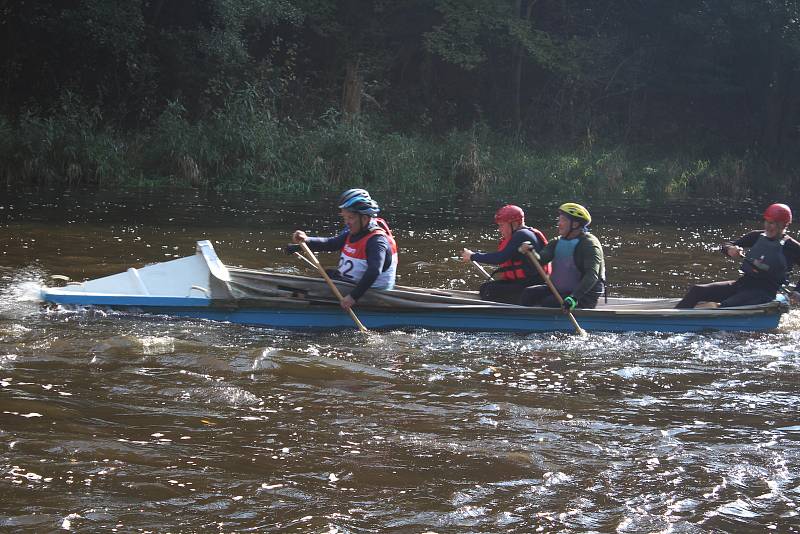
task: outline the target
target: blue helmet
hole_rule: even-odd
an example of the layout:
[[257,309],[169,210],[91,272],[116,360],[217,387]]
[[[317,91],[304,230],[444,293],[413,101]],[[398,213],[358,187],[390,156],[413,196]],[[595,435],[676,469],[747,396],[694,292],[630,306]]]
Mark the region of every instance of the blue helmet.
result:
[[339,197],[339,208],[341,209],[346,208],[359,200],[370,200],[371,198],[369,192],[364,189],[356,188],[345,190]]
[[372,217],[376,216],[380,210],[379,206],[376,201],[368,197],[359,197],[353,201],[348,203],[347,207],[340,206],[341,209],[345,209],[362,215],[366,215]]

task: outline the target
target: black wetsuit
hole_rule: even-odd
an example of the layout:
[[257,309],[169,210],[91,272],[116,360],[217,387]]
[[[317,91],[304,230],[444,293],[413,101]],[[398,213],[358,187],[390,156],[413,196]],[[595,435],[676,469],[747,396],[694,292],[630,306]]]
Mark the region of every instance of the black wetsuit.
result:
[[[676,308],[693,308],[699,301],[719,302],[721,307],[728,307],[759,304],[772,301],[785,280],[780,280],[768,275],[768,270],[759,272],[757,268],[749,269],[737,280],[722,281],[713,283],[693,285],[681,301],[677,304]],[[800,243],[785,234],[776,238],[783,241],[782,250],[785,261],[785,272],[788,273],[794,265],[800,265]],[[765,232],[757,230],[746,234],[729,245],[750,248],[754,246]],[[793,290],[798,291],[800,283]]]

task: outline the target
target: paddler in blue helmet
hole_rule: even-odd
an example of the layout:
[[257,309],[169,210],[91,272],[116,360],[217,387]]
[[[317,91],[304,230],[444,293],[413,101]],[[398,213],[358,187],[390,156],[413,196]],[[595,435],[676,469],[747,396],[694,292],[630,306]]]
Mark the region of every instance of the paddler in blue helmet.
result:
[[[585,207],[578,203],[563,203],[558,209],[558,237],[550,241],[538,254],[540,263],[544,265],[550,263],[552,267],[551,280],[563,299],[563,306],[568,312],[576,308],[595,308],[599,298],[605,291],[605,267],[603,250],[599,240],[589,230],[589,226],[592,221],[591,215]],[[531,306],[560,307],[547,285],[536,285],[527,288],[523,291],[520,301],[522,305]]]
[[[390,229],[385,221],[377,216],[381,208],[365,189],[355,188],[344,191],[339,198],[338,207],[346,228],[335,237],[309,237],[303,230],[296,230],[292,236],[292,241],[297,244],[305,242],[312,251],[340,251],[340,257],[337,269],[329,273],[334,279],[355,283],[355,287],[343,298],[342,305],[343,309],[350,309],[369,288],[382,289],[391,289],[395,284],[398,259],[397,246]],[[286,248],[287,254],[299,250],[299,245],[291,245]]]

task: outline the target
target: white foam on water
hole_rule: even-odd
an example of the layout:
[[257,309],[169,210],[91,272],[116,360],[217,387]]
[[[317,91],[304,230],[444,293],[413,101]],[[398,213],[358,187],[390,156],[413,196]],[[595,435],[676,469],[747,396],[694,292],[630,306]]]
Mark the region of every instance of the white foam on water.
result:
[[62,520],[61,529],[66,530],[71,530],[72,526],[72,520],[83,518],[80,514],[76,513],[71,513]]
[[169,354],[175,352],[175,338],[170,336],[147,336],[139,338],[139,340],[142,346],[142,351],[144,355],[150,355]]
[[8,284],[0,287],[0,317],[17,320],[26,318],[39,312],[41,300],[41,290],[45,283],[45,275],[41,270],[35,267],[29,267],[14,272],[9,276],[3,278],[8,279]]
[[759,515],[751,510],[750,509],[750,505],[741,499],[736,499],[738,500],[721,505],[717,510],[720,514],[743,518],[754,518]]

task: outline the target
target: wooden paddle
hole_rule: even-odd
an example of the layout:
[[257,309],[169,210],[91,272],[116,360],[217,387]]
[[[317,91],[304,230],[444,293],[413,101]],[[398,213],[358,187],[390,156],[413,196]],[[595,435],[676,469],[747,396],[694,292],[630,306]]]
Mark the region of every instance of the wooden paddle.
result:
[[[549,288],[559,304],[563,307],[564,301],[560,294],[553,284],[550,278],[544,270],[536,257],[529,248],[531,244],[528,242],[524,242],[518,249],[519,252],[527,256],[536,268],[542,278]],[[577,334],[583,336],[587,336],[586,331],[582,329],[571,312],[572,311],[566,310],[568,316],[574,327]]]
[[[343,302],[344,298],[336,286],[330,278],[318,260],[314,253],[310,250],[305,242],[300,242],[300,246],[304,252],[312,262],[324,279],[341,304]],[[368,330],[361,322],[355,314],[352,309],[348,308],[347,311],[352,319],[358,327],[361,332],[365,333],[369,332]]]

